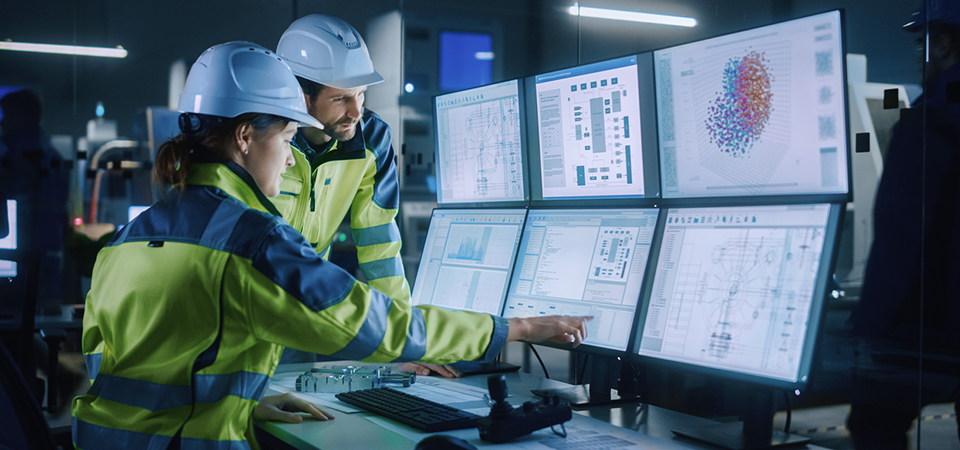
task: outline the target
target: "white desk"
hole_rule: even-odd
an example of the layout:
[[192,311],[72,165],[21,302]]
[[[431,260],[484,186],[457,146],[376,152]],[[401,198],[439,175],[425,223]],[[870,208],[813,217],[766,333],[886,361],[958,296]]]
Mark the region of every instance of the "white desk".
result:
[[[300,424],[286,424],[256,421],[255,425],[270,436],[264,436],[271,441],[267,445],[305,450],[328,449],[362,450],[367,449],[412,449],[420,438],[427,435],[416,430],[367,412],[351,413],[332,411],[336,418],[326,422],[306,420]],[[574,412],[574,418],[566,423],[570,445],[577,441],[573,438],[584,438],[585,430],[608,431],[611,436],[630,436],[631,441],[642,442],[643,448],[660,449],[701,449],[718,450],[715,447],[675,437],[671,428],[716,424],[714,421],[676,412],[650,405],[638,404],[621,406],[600,406]],[[524,401],[540,399],[530,393],[530,389],[551,389],[569,387],[568,384],[528,374],[515,372],[506,374],[510,404],[519,407]],[[463,437],[478,447],[494,446],[480,440],[477,431],[473,429],[442,433]],[[331,363],[281,365],[276,373],[304,372],[312,367]],[[475,376],[450,381],[486,388],[487,376]],[[461,409],[483,408],[487,405],[480,397],[474,401],[450,404]],[[550,438],[549,428],[526,438],[529,442]],[[499,448],[516,448],[525,438],[519,438],[515,441],[497,446]],[[266,395],[275,395],[277,391],[268,391]],[[388,423],[388,428],[374,422]],[[822,449],[815,446],[808,446],[807,449]]]

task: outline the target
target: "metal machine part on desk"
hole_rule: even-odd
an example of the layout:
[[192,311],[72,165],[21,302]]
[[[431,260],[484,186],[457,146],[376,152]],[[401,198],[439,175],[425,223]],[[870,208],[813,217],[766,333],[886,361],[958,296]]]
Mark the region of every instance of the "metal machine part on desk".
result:
[[394,373],[387,367],[367,367],[345,366],[343,367],[314,368],[298,376],[296,383],[296,390],[300,392],[319,393],[338,393],[383,387],[390,383],[408,387],[416,382],[416,375],[412,373]]

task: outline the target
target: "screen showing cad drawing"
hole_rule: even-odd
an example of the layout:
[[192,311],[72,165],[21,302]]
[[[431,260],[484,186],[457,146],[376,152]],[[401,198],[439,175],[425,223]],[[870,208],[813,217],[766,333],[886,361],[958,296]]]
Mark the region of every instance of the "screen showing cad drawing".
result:
[[437,96],[435,103],[437,149],[438,203],[475,203],[525,200],[523,177],[518,79],[476,88],[466,91]]
[[544,198],[611,197],[641,197],[644,191],[640,128],[640,107],[637,60],[636,56],[632,56],[536,76],[536,86],[542,189]]
[[588,324],[588,338],[584,344],[624,351],[629,338],[658,215],[658,209],[632,209],[628,210],[530,210],[504,312],[504,317],[528,317],[540,315],[587,315],[595,317]]
[[811,308],[824,245],[825,230],[830,209],[828,204],[815,205],[671,209],[668,214],[640,344],[640,355],[788,381],[797,381]]
[[662,192],[663,198],[848,193],[848,181],[843,60],[839,12],[831,12],[688,44],[654,52]]
[[506,292],[508,279],[515,257],[526,214],[526,210],[485,209],[471,210],[437,209],[432,215],[412,295],[412,304],[417,305],[429,304],[450,309],[475,311],[499,315]]

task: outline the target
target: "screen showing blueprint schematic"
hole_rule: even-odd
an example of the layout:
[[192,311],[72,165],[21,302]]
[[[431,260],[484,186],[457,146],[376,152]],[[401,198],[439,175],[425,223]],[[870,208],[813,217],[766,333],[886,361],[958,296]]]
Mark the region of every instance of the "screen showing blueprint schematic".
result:
[[643,160],[641,149],[641,125],[637,56],[632,56],[535,76],[542,193],[544,199],[596,197],[640,197],[644,196]]
[[449,309],[473,311],[499,315],[505,298],[510,272],[513,265],[526,213],[525,209],[435,209],[432,215],[412,294],[412,305],[434,305]]
[[808,327],[816,299],[815,289],[824,253],[830,204],[669,209],[649,301],[640,339],[639,354],[660,359],[796,383],[804,353]]
[[453,203],[473,203],[515,201],[525,201],[522,158],[519,95],[519,80],[511,80],[505,82],[437,96],[435,100],[436,136],[437,146],[438,202],[442,204]]
[[840,13],[834,11],[674,47],[654,52],[654,59],[662,192],[663,198],[819,194],[846,194],[848,190],[846,99]]
[[610,209],[606,210],[530,210],[503,315],[508,318],[544,315],[595,316],[588,324],[588,338],[583,344],[617,350],[626,350],[658,216],[658,209]]

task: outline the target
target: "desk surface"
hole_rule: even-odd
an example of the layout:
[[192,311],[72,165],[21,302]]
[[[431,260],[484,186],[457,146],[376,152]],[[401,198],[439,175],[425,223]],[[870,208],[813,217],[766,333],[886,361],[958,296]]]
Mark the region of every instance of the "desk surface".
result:
[[[412,449],[417,441],[427,434],[366,412],[348,413],[332,411],[337,418],[327,422],[306,420],[300,424],[285,424],[259,421],[255,423],[258,428],[297,449],[307,450],[324,449]],[[672,432],[673,428],[716,424],[717,422],[645,404],[617,406],[598,406],[574,412],[574,419],[567,423],[571,445],[579,430],[606,430],[612,435],[630,436],[644,443],[644,448],[671,449],[718,449],[711,446],[676,437]],[[530,393],[530,389],[549,389],[569,387],[568,384],[528,374],[515,372],[506,374],[510,403],[516,407],[528,400],[540,400]],[[480,440],[476,430],[461,430],[459,435],[455,432],[444,432],[462,437],[478,447],[493,446]],[[276,373],[303,372],[318,364],[305,363],[281,365]],[[486,376],[474,376],[449,381],[486,388]],[[462,409],[481,408],[487,405],[479,398],[475,401],[451,404]],[[496,446],[500,448],[520,448],[518,441]],[[369,419],[394,424],[390,430]],[[549,429],[540,432],[541,439],[550,438]],[[271,390],[266,395],[273,395],[279,393]],[[807,449],[822,449],[811,445]]]

